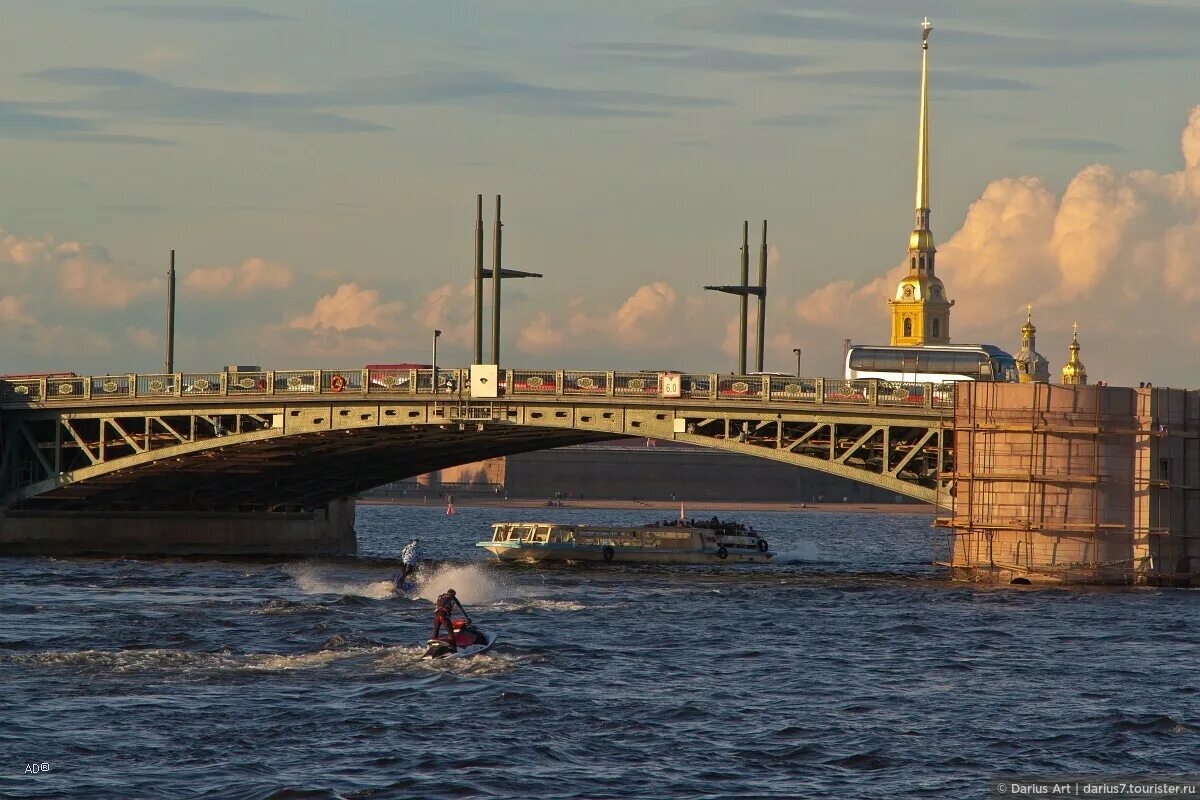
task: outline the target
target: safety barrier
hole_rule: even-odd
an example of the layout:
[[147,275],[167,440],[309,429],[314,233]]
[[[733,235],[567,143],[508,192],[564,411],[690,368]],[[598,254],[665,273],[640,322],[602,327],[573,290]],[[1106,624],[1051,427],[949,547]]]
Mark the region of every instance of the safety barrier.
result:
[[[431,395],[434,382],[433,369],[352,369],[237,371],[163,374],[16,376],[0,380],[0,401],[7,406],[147,398],[156,399],[198,396],[309,395]],[[680,373],[677,399],[744,402],[759,402],[939,409],[953,407],[955,395],[954,383],[922,383],[758,375],[746,376],[711,373]],[[630,397],[676,399],[663,394],[666,385],[659,372],[501,369],[500,396]],[[470,399],[470,369],[437,369],[437,394]]]

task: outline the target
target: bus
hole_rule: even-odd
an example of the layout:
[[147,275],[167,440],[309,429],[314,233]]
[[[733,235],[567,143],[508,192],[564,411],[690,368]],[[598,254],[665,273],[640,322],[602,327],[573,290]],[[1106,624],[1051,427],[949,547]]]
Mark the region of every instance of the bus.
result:
[[884,380],[917,383],[936,383],[965,380],[974,381],[1019,382],[1015,359],[1011,354],[993,345],[981,344],[897,346],[851,345],[846,354],[845,377],[850,380],[875,378]]

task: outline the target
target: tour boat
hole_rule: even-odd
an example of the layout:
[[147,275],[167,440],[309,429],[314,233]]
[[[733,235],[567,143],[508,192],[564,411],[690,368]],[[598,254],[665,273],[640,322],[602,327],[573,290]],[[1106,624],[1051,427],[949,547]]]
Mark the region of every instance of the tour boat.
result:
[[715,517],[708,521],[665,521],[639,526],[580,525],[544,522],[502,522],[493,524],[492,539],[476,544],[505,561],[591,561],[645,563],[706,564],[768,562],[773,557],[767,541],[751,528]]

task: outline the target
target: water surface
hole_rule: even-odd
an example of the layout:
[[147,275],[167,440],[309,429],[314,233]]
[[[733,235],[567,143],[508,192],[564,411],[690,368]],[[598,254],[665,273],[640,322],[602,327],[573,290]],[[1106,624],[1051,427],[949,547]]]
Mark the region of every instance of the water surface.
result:
[[[475,545],[492,521],[516,518],[638,524],[665,512],[460,508],[452,518],[432,507],[360,506],[358,559],[277,561],[0,558],[0,794],[5,797],[510,798],[979,797],[994,774],[1200,772],[1200,594],[1193,590],[996,588],[944,583],[929,566],[932,536],[928,516],[754,512],[738,518],[767,533],[780,563],[723,567],[499,565]],[[494,651],[472,659],[431,662],[418,658],[431,628],[431,598],[452,585],[477,622],[501,634]],[[412,535],[421,537],[427,559],[416,597],[393,597],[390,590],[400,548]],[[45,762],[49,773],[25,775],[26,765]]]

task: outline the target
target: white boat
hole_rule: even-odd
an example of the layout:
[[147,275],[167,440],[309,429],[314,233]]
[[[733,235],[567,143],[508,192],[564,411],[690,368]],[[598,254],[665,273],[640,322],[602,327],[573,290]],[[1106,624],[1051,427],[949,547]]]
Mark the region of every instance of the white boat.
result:
[[568,524],[544,522],[501,522],[493,524],[492,539],[476,544],[505,561],[593,561],[635,563],[719,564],[728,563],[765,563],[773,558],[767,541],[751,528],[729,521],[721,521],[714,517],[711,521],[667,521],[634,527]]

